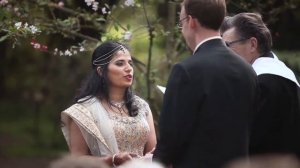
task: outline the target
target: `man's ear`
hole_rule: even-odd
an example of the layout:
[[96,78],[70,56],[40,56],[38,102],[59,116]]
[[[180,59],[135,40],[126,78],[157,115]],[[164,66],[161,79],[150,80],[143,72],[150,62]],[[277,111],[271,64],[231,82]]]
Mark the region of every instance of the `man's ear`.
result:
[[193,16],[189,16],[189,22],[190,26],[192,29],[196,29],[197,27],[201,26],[201,24],[197,19],[192,17]]
[[252,52],[254,52],[258,50],[258,48],[257,39],[254,37],[252,37],[248,40],[250,40],[250,43],[251,47],[250,45],[251,51]]
[[99,65],[99,67],[97,67],[97,72],[99,76],[102,76],[102,69]]

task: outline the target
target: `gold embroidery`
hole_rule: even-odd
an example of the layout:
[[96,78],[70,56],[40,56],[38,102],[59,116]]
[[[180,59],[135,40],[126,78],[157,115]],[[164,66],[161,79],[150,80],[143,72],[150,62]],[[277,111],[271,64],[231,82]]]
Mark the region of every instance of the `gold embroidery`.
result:
[[[101,142],[111,151],[112,151],[108,146],[100,132],[95,123],[90,112],[83,106],[79,104],[75,104],[64,111],[74,120],[87,130],[89,132],[96,138]],[[79,118],[80,120],[80,121],[78,120]]]

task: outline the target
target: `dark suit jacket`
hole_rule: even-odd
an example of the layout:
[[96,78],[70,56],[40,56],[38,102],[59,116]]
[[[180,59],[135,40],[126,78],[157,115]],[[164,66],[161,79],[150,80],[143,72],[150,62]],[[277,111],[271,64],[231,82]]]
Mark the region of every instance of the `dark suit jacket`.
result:
[[194,54],[182,62],[175,65],[172,70],[164,97],[163,107],[160,115],[159,128],[160,137],[154,154],[154,158],[166,165],[172,164],[174,168],[218,168],[229,161],[236,158],[246,156],[248,151],[248,136],[249,116],[253,111],[255,100],[257,86],[256,75],[251,66],[236,55],[232,51],[228,50],[221,39],[214,39],[206,42],[201,45]]
[[300,94],[300,90],[297,84],[290,80],[277,75],[267,74],[263,74],[258,76],[259,85],[261,89],[260,104],[259,112],[255,115],[254,122],[252,127],[250,143],[250,152],[252,155],[272,153],[287,154],[296,154],[300,159]]

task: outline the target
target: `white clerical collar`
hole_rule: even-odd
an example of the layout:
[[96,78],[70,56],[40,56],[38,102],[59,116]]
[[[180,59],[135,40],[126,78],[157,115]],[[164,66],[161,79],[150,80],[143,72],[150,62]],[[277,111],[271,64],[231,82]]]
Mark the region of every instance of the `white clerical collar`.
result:
[[282,77],[290,80],[297,84],[299,86],[300,86],[295,76],[295,75],[290,68],[287,67],[283,62],[278,59],[276,55],[272,52],[274,58],[266,57],[260,57],[253,62],[252,66],[255,71],[257,75],[266,74],[270,74],[280,76]]
[[193,54],[194,54],[201,45],[207,41],[214,39],[222,39],[221,36],[213,36],[209,38],[207,38],[205,39],[198,44],[195,48]]

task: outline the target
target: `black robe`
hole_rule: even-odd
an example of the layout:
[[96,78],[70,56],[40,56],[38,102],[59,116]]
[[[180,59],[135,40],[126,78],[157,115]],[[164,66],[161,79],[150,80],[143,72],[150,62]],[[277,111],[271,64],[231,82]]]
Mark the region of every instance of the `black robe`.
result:
[[300,96],[299,98],[300,92],[299,85],[293,72],[280,61],[276,58],[270,58],[273,57],[272,53],[268,53],[253,64],[254,69],[258,74],[258,80],[260,88],[259,111],[254,117],[250,140],[250,153],[251,155],[275,153],[280,154],[294,154],[300,157]]

